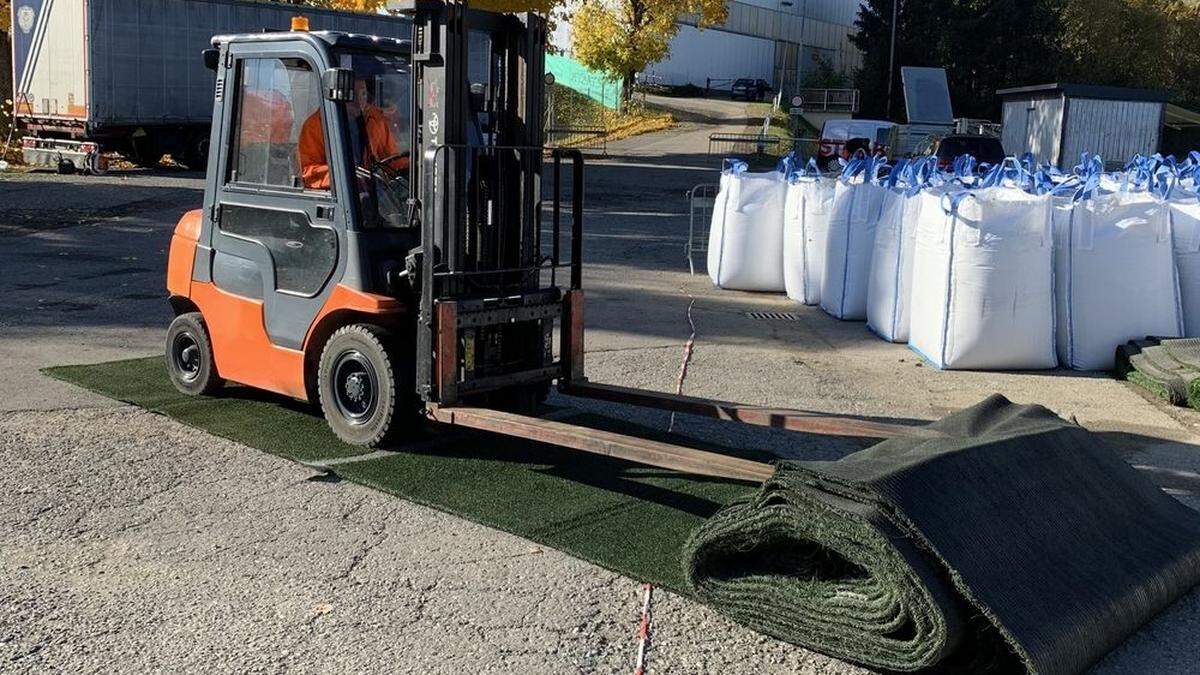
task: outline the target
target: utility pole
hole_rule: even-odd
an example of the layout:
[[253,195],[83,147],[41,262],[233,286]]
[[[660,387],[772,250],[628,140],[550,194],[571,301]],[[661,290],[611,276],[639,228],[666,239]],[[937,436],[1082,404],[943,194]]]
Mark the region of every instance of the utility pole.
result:
[[892,110],[893,88],[895,65],[895,58],[897,27],[898,5],[900,0],[893,0],[892,5],[891,34],[888,74],[886,116],[889,121],[892,119]]

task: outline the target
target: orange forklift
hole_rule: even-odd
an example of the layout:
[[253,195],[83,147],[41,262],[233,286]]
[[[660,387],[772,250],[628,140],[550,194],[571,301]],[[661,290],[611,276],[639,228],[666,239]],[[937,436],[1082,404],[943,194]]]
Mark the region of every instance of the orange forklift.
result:
[[[167,285],[176,317],[167,332],[165,361],[176,388],[190,395],[212,395],[228,380],[319,405],[332,430],[347,443],[370,447],[404,439],[422,415],[435,422],[489,430],[696,474],[762,482],[773,470],[768,464],[536,418],[537,407],[555,384],[563,393],[804,431],[865,437],[920,433],[909,427],[748,406],[591,383],[584,378],[582,257],[583,159],[578,150],[545,150],[542,145],[545,21],[537,15],[491,13],[446,0],[411,0],[401,10],[411,21],[411,35],[390,37],[310,31],[301,16],[289,31],[217,36],[203,58],[216,75],[214,111],[203,208],[183,215],[170,244]],[[563,232],[564,187],[570,199],[570,232]],[[547,163],[552,183],[548,198],[542,195]]]

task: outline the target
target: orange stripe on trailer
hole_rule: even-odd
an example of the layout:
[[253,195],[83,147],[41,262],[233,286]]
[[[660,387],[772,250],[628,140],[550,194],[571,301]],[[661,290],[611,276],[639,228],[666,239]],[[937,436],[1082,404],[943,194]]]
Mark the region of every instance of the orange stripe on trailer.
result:
[[264,326],[262,301],[242,297],[225,292],[209,282],[192,281],[190,297],[203,314],[211,338],[217,372],[225,379],[307,401],[304,375],[304,353],[272,344]]

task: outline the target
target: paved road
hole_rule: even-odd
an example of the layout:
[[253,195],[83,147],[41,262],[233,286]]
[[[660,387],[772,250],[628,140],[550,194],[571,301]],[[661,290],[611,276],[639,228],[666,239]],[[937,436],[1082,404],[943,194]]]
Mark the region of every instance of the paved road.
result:
[[[128,671],[222,669],[254,671],[617,672],[632,667],[639,584],[552,550],[351,484],[316,481],[304,468],[48,379],[37,368],[157,353],[170,314],[162,300],[166,245],[175,218],[200,200],[200,177],[183,173],[127,173],[87,179],[34,173],[0,178],[0,463],[0,670]],[[594,379],[673,390],[692,297],[698,349],[686,385],[687,393],[823,411],[930,420],[997,390],[1021,402],[1041,402],[1103,434],[1184,502],[1200,509],[1199,415],[1164,408],[1109,378],[1066,374],[937,373],[925,367],[905,348],[876,341],[860,324],[842,323],[773,296],[713,291],[705,276],[689,277],[682,254],[687,231],[685,190],[717,177],[705,153],[707,133],[720,125],[696,121],[669,132],[613,143],[610,157],[589,163],[587,221],[588,369]],[[753,634],[684,599],[658,592],[651,662],[654,673],[856,673],[860,669]],[[1099,672],[1191,673],[1200,658],[1200,592],[1192,594],[1107,659]],[[796,456],[836,456],[849,448],[809,437],[777,449]],[[746,317],[753,310],[793,312],[796,321],[764,322]],[[683,433],[708,434],[708,427],[686,422]],[[662,419],[613,409],[648,424]],[[720,124],[738,125],[737,112],[728,110]],[[768,442],[750,431],[745,443]]]

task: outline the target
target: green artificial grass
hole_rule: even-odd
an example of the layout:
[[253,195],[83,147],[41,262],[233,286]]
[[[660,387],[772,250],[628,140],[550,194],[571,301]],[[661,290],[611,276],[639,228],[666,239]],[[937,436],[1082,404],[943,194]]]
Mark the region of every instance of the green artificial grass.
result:
[[[420,442],[391,456],[335,465],[332,469],[341,477],[463,518],[522,536],[631,577],[687,594],[681,550],[690,533],[722,506],[753,491],[755,486],[690,476],[490,433],[419,431]],[[230,386],[217,397],[189,397],[177,392],[169,381],[161,356],[116,362],[46,369],[48,375],[173,418],[194,427],[282,457],[307,462],[351,457],[368,451],[339,442],[313,407],[247,388]],[[626,423],[582,413],[565,421],[665,439],[661,432],[631,427]]]

